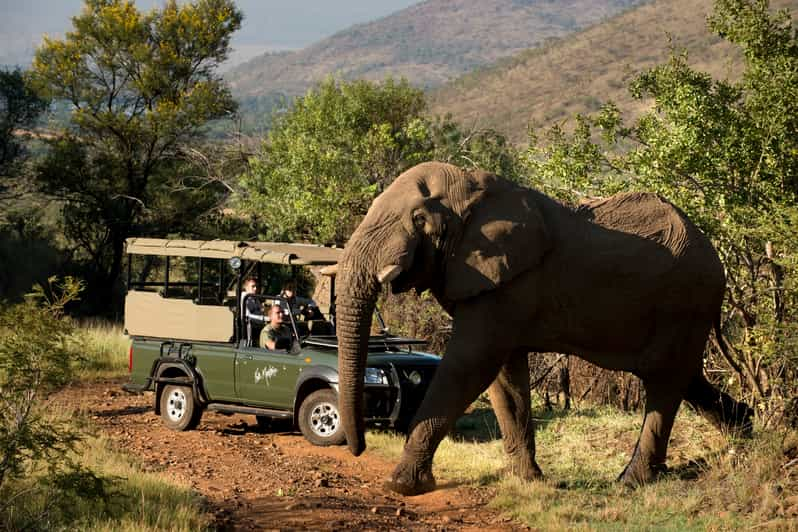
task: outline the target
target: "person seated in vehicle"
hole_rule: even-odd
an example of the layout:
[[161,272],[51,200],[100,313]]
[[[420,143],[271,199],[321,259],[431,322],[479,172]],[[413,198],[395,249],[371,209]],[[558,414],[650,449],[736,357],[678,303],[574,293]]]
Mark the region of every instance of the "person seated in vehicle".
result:
[[269,322],[263,331],[261,338],[260,346],[272,350],[289,347],[293,338],[292,330],[283,320],[283,312],[279,303],[271,306],[268,314]]
[[258,345],[258,338],[266,322],[266,318],[263,314],[263,309],[260,301],[257,296],[257,282],[255,278],[249,277],[242,283],[241,308],[245,320],[248,345]]
[[297,319],[301,316],[306,318],[306,312],[309,307],[317,307],[316,303],[312,299],[296,295],[296,284],[294,280],[289,280],[284,283],[280,294],[283,311],[286,315],[291,314]]

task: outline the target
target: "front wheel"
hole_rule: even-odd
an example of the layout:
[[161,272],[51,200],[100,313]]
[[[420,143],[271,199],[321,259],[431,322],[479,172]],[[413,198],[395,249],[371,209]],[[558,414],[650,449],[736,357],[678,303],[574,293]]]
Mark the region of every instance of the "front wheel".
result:
[[346,440],[342,427],[337,402],[337,394],[332,389],[322,389],[311,393],[302,403],[299,410],[298,426],[304,437],[313,444],[319,446],[343,445]]
[[202,407],[195,401],[192,388],[187,386],[170,385],[165,386],[161,394],[160,403],[160,411],[165,424],[169,429],[180,431],[190,430],[196,427],[199,423],[202,413]]

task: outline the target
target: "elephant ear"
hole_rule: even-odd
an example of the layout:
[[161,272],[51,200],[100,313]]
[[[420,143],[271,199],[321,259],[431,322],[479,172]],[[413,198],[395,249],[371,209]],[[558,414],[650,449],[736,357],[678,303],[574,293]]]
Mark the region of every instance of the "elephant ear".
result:
[[525,271],[537,267],[551,246],[550,237],[533,191],[518,186],[508,181],[493,176],[476,201],[472,202],[463,217],[463,226],[460,240],[447,262],[447,268],[444,292],[446,299],[454,302],[466,299],[496,288],[501,284],[509,281]]

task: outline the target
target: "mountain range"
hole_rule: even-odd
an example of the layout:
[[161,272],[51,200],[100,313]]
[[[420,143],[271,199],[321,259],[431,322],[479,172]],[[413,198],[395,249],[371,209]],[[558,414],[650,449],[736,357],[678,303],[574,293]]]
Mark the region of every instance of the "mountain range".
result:
[[437,87],[475,69],[599,22],[642,2],[642,0],[480,0],[427,0],[372,22],[356,25],[300,50],[265,54],[236,67],[226,74],[235,95],[243,99],[265,97],[278,93],[289,96],[300,94],[330,74],[346,79],[362,78],[380,81],[388,76],[406,78],[414,85],[425,88]]
[[[713,8],[713,0],[657,0],[627,11],[592,27],[537,48],[524,51],[510,59],[466,75],[429,93],[428,98],[431,114],[451,114],[455,120],[473,129],[490,128],[505,134],[516,144],[526,141],[529,127],[542,128],[563,123],[576,114],[596,111],[602,103],[613,100],[629,119],[650,106],[650,102],[633,99],[628,89],[629,82],[640,73],[666,60],[671,48],[688,54],[688,62],[695,68],[721,79],[739,79],[743,66],[743,58],[738,48],[710,33],[706,21]],[[772,0],[771,9],[788,9],[795,20],[798,15],[798,0]]]

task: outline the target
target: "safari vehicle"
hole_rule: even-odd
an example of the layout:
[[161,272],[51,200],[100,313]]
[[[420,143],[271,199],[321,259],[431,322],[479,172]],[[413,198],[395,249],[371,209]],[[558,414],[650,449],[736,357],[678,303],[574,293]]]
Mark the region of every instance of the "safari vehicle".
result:
[[[319,305],[318,320],[304,321],[289,311],[286,317],[292,333],[290,341],[274,350],[258,347],[242,310],[242,282],[249,277],[257,278],[259,286],[270,283],[270,269],[295,274],[300,266],[318,271],[337,263],[341,249],[309,245],[260,242],[201,241],[131,238],[126,243],[128,262],[128,290],[125,303],[125,329],[132,341],[129,353],[130,381],[122,387],[130,392],[154,391],[154,410],[170,429],[181,431],[196,428],[204,411],[252,414],[262,426],[276,419],[289,419],[311,443],[324,446],[344,443],[345,437],[340,424],[337,401],[338,383],[334,275],[319,276],[329,287],[326,304]],[[370,338],[364,390],[368,424],[404,430],[415,413],[441,358],[411,350],[425,341],[390,335],[378,315],[381,332]],[[286,301],[278,295],[256,295],[265,305]]]

